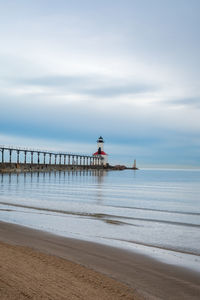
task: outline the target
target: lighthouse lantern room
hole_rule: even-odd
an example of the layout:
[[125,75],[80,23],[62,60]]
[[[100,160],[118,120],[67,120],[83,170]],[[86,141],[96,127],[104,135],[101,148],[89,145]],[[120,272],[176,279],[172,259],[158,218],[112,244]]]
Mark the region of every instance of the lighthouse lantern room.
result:
[[108,161],[108,156],[104,151],[104,141],[102,136],[100,136],[97,141],[97,152],[94,153],[93,156],[98,156],[102,158],[103,165],[106,165]]

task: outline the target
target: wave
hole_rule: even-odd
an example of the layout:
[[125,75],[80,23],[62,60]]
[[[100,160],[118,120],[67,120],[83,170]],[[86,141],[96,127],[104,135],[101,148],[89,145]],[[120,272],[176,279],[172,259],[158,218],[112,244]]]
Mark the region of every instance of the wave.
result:
[[0,204],[8,206],[25,208],[27,209],[31,209],[41,211],[49,212],[58,213],[76,216],[85,217],[89,217],[104,221],[108,223],[112,223],[113,220],[113,224],[122,225],[133,225],[134,227],[134,224],[129,223],[121,221],[117,221],[120,219],[121,220],[125,219],[126,220],[140,221],[145,222],[157,223],[161,223],[170,225],[185,226],[200,228],[200,225],[198,224],[189,223],[173,221],[156,219],[145,218],[133,217],[124,216],[108,214],[100,213],[79,212],[69,211],[39,207],[31,206],[20,204],[10,203],[4,202],[0,202]]
[[119,208],[124,208],[136,210],[149,211],[161,212],[166,213],[178,214],[185,215],[200,216],[200,212],[186,212],[174,210],[173,211],[171,210],[154,209],[150,208],[134,207],[128,206],[112,205],[111,205],[107,205],[105,206]]
[[116,240],[124,242],[131,243],[137,245],[153,248],[164,250],[171,251],[176,252],[174,253],[179,253],[192,255],[199,256],[200,258],[200,253],[196,251],[191,250],[187,250],[184,248],[179,247],[175,247],[160,245],[148,243],[141,242],[133,240],[122,239],[112,238],[107,238],[107,237],[104,239]]

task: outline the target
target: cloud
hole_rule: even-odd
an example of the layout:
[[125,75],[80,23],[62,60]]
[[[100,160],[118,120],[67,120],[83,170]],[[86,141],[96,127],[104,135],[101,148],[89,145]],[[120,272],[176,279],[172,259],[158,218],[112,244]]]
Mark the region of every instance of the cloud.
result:
[[182,107],[182,106],[185,107],[192,107],[198,109],[200,109],[200,97],[191,98],[193,97],[189,98],[186,98],[176,99],[168,101],[166,102],[170,105],[172,105]]
[[108,78],[96,75],[90,76],[87,75],[83,76],[75,76],[48,76],[29,78],[13,78],[7,79],[6,83],[8,87],[12,86],[22,90],[37,90],[41,91],[44,90],[48,95],[48,88],[53,94],[53,90],[59,94],[72,93],[82,95],[80,94],[96,97],[108,98],[109,97],[117,97],[123,95],[138,94],[142,93],[153,92],[156,90],[155,86],[142,82],[126,82],[124,79]]

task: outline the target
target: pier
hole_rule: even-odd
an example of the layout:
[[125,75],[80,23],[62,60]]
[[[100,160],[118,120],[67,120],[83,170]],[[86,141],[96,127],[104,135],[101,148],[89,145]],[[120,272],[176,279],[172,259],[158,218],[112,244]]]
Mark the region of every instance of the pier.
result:
[[28,148],[0,146],[0,171],[5,170],[10,168],[13,169],[31,170],[48,168],[50,169],[54,168],[59,169],[63,169],[69,167],[92,168],[103,168],[103,159],[101,155],[97,156],[92,156],[80,154],[60,152],[56,152],[52,151],[35,149]]

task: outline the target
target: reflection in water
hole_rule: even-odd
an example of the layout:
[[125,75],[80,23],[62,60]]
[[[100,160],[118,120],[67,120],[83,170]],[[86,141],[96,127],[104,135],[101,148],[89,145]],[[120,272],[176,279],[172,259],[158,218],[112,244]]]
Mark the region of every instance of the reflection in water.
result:
[[[83,198],[83,202],[87,196],[89,200],[92,193],[92,200],[99,204],[103,203],[104,191],[103,185],[104,181],[104,177],[107,176],[107,171],[101,170],[95,169],[97,170],[72,170],[62,171],[40,172],[16,173],[4,173],[0,174],[1,178],[0,183],[1,181],[0,187],[1,185],[0,197],[3,196],[9,197],[10,199],[18,197],[21,199],[34,199],[39,197],[41,204],[43,200],[47,200],[54,197],[61,197],[71,199],[76,199],[78,195]],[[95,187],[91,191],[91,186]],[[81,194],[84,189],[84,195]],[[88,183],[90,185],[87,187]]]
[[1,181],[0,179],[1,184],[6,183],[10,183],[8,184],[15,183],[20,183],[21,185],[22,181],[24,184],[29,183],[35,182],[35,178],[37,178],[36,181],[38,183],[40,182],[42,177],[44,184],[46,181],[51,182],[51,178],[53,173],[54,178],[59,180],[60,181],[61,181],[67,177],[69,178],[78,177],[86,177],[84,176],[94,177],[99,186],[103,183],[103,178],[107,175],[107,171],[105,170],[100,170],[96,169],[98,170],[74,170],[60,171],[40,172],[17,173],[1,173],[0,175]]
[[[21,197],[19,199],[33,199],[39,196],[42,204],[42,199],[47,199],[55,197],[66,197],[65,193],[67,187],[67,197],[74,199],[80,193],[81,198],[80,188],[82,185],[81,192],[85,186],[86,190],[85,195],[88,195],[89,199],[91,194],[90,188],[92,183],[95,187],[92,191],[93,196],[93,200],[100,204],[103,199],[103,187],[104,177],[107,176],[107,171],[103,170],[95,170],[73,170],[61,171],[39,172],[17,173],[1,173],[0,176],[1,176],[0,185],[1,186],[0,197],[5,196],[11,198]],[[90,183],[88,189],[87,188],[88,181]],[[53,191],[53,186],[55,188]],[[55,195],[55,190],[57,192]]]

